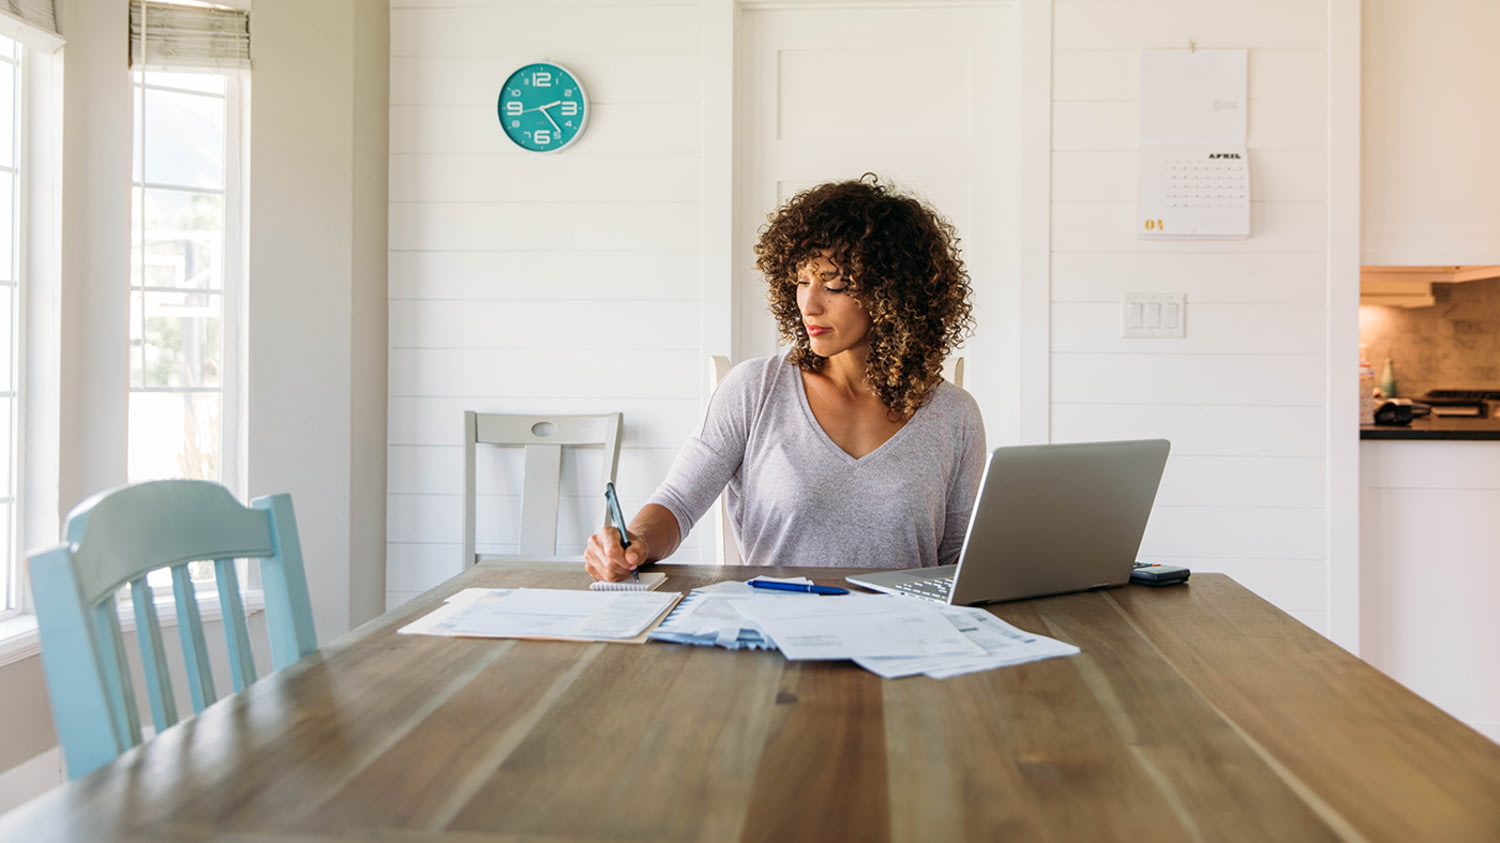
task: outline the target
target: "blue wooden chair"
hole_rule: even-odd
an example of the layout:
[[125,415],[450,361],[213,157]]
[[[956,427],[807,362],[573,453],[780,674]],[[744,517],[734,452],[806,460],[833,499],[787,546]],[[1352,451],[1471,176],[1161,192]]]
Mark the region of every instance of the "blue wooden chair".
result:
[[39,626],[43,660],[57,731],[71,779],[82,776],[143,741],[135,692],[126,658],[114,595],[129,584],[145,684],[157,733],[179,721],[148,573],[169,568],[189,694],[195,713],[215,701],[216,693],[189,562],[213,560],[234,691],[238,692],[257,679],[234,560],[259,559],[272,664],[278,670],[317,650],[317,645],[292,502],[287,493],[256,498],[247,509],[219,484],[193,480],[162,480],[126,486],[91,497],[68,514],[62,545],[30,556],[30,579]]

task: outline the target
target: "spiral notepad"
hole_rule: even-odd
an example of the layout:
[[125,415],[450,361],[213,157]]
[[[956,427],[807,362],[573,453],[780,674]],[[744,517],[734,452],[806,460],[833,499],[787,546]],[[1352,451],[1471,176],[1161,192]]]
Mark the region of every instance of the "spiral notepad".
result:
[[614,591],[618,590],[631,591],[643,591],[656,590],[666,579],[666,573],[642,573],[638,581],[628,580],[621,582],[596,581],[590,584],[590,589],[597,591]]

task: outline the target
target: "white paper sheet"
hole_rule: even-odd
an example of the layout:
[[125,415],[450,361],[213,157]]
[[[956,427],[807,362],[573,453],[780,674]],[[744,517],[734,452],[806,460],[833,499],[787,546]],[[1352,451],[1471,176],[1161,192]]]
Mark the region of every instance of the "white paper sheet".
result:
[[956,606],[941,607],[941,612],[949,623],[984,651],[979,655],[942,655],[910,658],[872,657],[854,659],[860,666],[887,679],[908,676],[922,673],[937,679],[1054,657],[1072,655],[1081,651],[1075,646],[1021,630],[980,608]]
[[792,599],[736,601],[735,608],[772,638],[788,660],[844,659],[874,656],[982,655],[984,651],[946,619],[937,605],[904,598],[882,595],[851,594],[838,596],[794,595]]

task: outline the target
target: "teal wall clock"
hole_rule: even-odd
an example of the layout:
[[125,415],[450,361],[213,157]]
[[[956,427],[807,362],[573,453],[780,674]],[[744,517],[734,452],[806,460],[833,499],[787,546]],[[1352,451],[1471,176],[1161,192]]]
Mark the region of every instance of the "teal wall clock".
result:
[[497,105],[499,119],[507,137],[522,149],[535,152],[554,152],[568,147],[581,136],[588,120],[590,111],[583,85],[570,71],[552,62],[541,61],[527,64],[514,71],[506,80],[500,92]]

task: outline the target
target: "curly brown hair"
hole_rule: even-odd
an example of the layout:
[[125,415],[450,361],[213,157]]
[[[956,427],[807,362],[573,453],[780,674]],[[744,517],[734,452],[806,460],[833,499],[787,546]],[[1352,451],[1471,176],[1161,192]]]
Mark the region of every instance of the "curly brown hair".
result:
[[972,332],[971,289],[954,227],[921,200],[881,184],[878,177],[867,172],[861,179],[828,183],[800,192],[769,216],[755,247],[756,265],[768,283],[768,300],[781,337],[792,345],[788,359],[805,371],[820,371],[827,359],[813,353],[797,301],[798,269],[815,257],[826,256],[840,269],[854,295],[872,319],[866,379],[895,419],[909,419],[930,397],[941,378],[942,361]]

